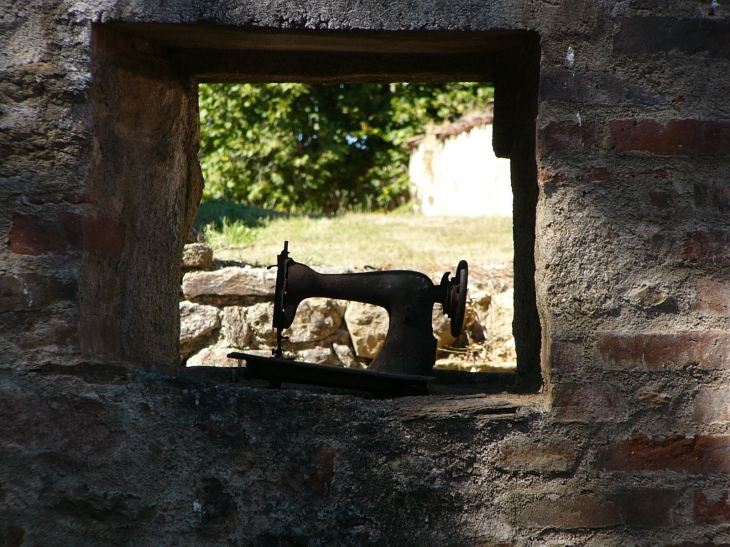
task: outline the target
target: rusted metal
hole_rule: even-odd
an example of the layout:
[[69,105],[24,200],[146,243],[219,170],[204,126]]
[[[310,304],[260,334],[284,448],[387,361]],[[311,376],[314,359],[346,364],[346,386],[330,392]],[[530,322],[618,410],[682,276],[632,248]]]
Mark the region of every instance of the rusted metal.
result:
[[[328,373],[335,377],[359,378],[362,383],[367,374],[383,373],[403,376],[428,378],[435,362],[437,340],[433,337],[432,316],[434,302],[442,304],[444,311],[451,320],[451,334],[458,337],[462,329],[464,319],[468,276],[467,261],[460,261],[454,278],[447,271],[437,286],[424,274],[410,270],[381,271],[347,274],[321,274],[289,258],[288,242],[284,242],[284,248],[277,258],[278,269],[274,302],[273,325],[277,332],[277,347],[273,352],[274,358],[246,357],[246,361],[260,368],[267,358],[273,367],[287,366],[287,377],[294,375],[301,379],[308,379],[323,386],[321,373]],[[360,371],[354,376],[340,368],[317,365],[302,363],[302,370],[295,375],[292,371],[293,361],[282,359],[282,330],[291,326],[300,302],[310,297],[324,297],[362,302],[383,307],[389,313],[389,329],[381,350],[365,371]]]

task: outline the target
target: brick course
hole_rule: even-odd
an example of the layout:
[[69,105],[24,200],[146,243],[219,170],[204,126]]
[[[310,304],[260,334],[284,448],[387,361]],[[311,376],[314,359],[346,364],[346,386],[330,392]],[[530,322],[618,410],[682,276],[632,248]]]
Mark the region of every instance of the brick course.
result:
[[596,458],[598,468],[607,471],[643,472],[672,471],[694,474],[730,473],[730,437],[714,437],[704,436],[688,437],[677,435],[666,437],[650,437],[640,434],[635,434],[628,440],[599,449]]
[[671,333],[630,334],[616,333],[600,333],[596,346],[599,355],[606,366],[611,367],[650,370],[654,371],[692,366],[707,369],[724,369],[730,367],[730,333],[716,329],[715,331],[698,331]]
[[9,250],[14,253],[23,255],[62,254],[77,252],[81,250],[82,242],[82,220],[79,215],[68,213],[63,214],[43,216],[14,214],[12,221],[12,226],[9,237]]
[[719,500],[715,501],[710,501],[703,491],[696,491],[694,494],[693,514],[695,523],[701,525],[718,525],[725,524],[730,522],[730,503],[728,503],[728,492],[723,492]]
[[579,529],[584,528],[601,528],[624,524],[646,528],[664,527],[670,525],[670,513],[678,497],[677,492],[666,489],[655,489],[631,489],[616,493],[588,493],[560,496],[549,496],[530,502],[519,516],[518,521],[520,525],[541,528]]
[[730,261],[730,233],[724,230],[695,230],[686,232],[664,232],[653,235],[648,242],[650,252],[660,259],[666,258],[685,261],[710,263],[715,264]]
[[544,155],[550,155],[558,153],[564,154],[570,152],[574,153],[584,151],[591,151],[596,145],[596,127],[594,123],[584,123],[580,124],[572,121],[562,121],[560,122],[551,122],[545,127],[538,132],[538,153]]
[[552,398],[553,402],[553,411],[555,418],[561,421],[590,423],[616,420],[625,417],[626,413],[625,402],[617,387],[606,383],[561,383],[553,386]]
[[618,152],[646,152],[659,155],[722,156],[730,154],[730,122],[719,122],[695,120],[672,120],[665,122],[650,120],[617,120],[608,122],[611,136],[610,146]]
[[695,422],[702,424],[712,424],[716,423],[723,424],[730,423],[730,391],[723,386],[718,389],[707,387],[701,388],[695,397],[693,408],[693,418]]

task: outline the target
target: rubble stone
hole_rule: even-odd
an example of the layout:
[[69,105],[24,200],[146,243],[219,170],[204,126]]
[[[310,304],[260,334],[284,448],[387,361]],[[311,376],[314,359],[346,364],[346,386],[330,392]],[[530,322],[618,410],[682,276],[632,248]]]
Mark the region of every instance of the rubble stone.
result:
[[353,350],[348,344],[333,343],[332,347],[339,360],[345,367],[349,368],[360,369],[365,368],[356,358]]
[[341,365],[340,361],[331,347],[318,346],[312,348],[300,350],[295,353],[297,360],[304,362],[331,365]]
[[262,346],[274,347],[276,344],[276,332],[273,326],[273,305],[268,302],[262,302],[247,308],[246,313],[247,320],[252,332],[251,342],[253,347],[258,348]]
[[357,356],[371,359],[375,357],[383,345],[389,324],[389,317],[385,308],[357,302],[349,302],[345,314],[345,319],[355,352]]
[[219,270],[202,272],[188,272],[183,278],[182,289],[186,298],[190,300],[201,297],[209,296],[216,297],[231,297],[260,296],[270,297],[274,296],[276,273],[273,271],[255,268],[227,267]]
[[251,340],[252,332],[247,320],[246,313],[246,308],[239,306],[228,306],[223,309],[222,331],[225,339],[233,346],[239,348],[246,348]]
[[437,347],[441,349],[452,346],[456,340],[451,334],[451,321],[443,312],[440,306],[434,306],[432,317],[432,322],[434,334],[437,340]]
[[217,307],[198,304],[187,301],[182,301],[179,306],[180,308],[180,340],[181,344],[188,344],[200,339],[221,326],[221,323]]
[[184,246],[182,261],[182,269],[207,269],[211,267],[213,260],[213,249],[208,245],[201,243],[191,243]]
[[303,301],[299,306],[288,335],[290,343],[309,342],[323,340],[341,329],[346,308],[346,302],[325,298],[310,298]]
[[239,360],[235,359],[231,359],[227,357],[228,353],[236,349],[225,345],[215,345],[204,348],[189,358],[186,363],[187,366],[205,366],[228,367],[236,367],[240,366]]

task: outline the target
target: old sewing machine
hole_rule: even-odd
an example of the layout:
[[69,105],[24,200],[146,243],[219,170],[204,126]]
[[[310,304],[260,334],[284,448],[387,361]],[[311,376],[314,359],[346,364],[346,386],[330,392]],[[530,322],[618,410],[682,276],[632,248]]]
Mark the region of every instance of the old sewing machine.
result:
[[[346,274],[321,274],[290,258],[286,241],[283,250],[278,256],[274,306],[273,326],[277,331],[277,348],[273,351],[274,357],[263,357],[239,352],[229,353],[228,357],[246,361],[246,377],[267,380],[272,387],[278,387],[283,382],[339,387],[378,392],[399,393],[416,390],[424,393],[428,382],[434,379],[431,375],[436,355],[437,342],[433,335],[432,324],[433,303],[442,303],[444,313],[451,319],[451,334],[456,337],[461,333],[464,319],[468,276],[468,263],[462,260],[458,265],[455,277],[449,279],[450,271],[444,274],[439,285],[435,285],[426,275],[413,271],[380,271]],[[302,362],[282,358],[282,330],[291,326],[299,304],[309,297],[322,297],[363,302],[383,307],[389,312],[389,329],[381,350],[366,370],[360,370]]]

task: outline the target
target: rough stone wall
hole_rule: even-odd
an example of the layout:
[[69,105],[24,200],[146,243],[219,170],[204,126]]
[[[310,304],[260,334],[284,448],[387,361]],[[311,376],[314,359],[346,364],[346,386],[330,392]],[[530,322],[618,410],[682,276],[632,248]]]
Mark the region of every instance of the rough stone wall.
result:
[[[269,357],[278,344],[273,322],[276,271],[238,263],[213,261],[213,249],[201,242],[185,245],[182,266],[184,270],[181,289],[183,299],[180,303],[180,356],[184,366],[240,366],[240,361],[226,357],[232,352],[244,352]],[[471,268],[462,333],[457,339],[450,334],[451,323],[439,304],[434,307],[432,317],[433,334],[437,341],[436,369],[488,372],[512,372],[516,366],[515,346],[511,328],[513,295],[510,266],[501,265],[489,269]],[[300,304],[291,327],[283,331],[282,348],[284,357],[301,361],[361,369],[367,367],[380,351],[385,341],[389,325],[389,314],[384,308],[360,302],[311,297]],[[317,268],[318,272],[333,274],[354,272],[340,267]],[[431,280],[437,285],[440,275]]]
[[180,256],[202,193],[202,179],[197,159],[198,127],[196,86],[190,78],[176,74],[153,46],[140,40],[131,40],[98,27],[93,34],[90,21],[66,4],[9,6],[4,14],[3,51],[3,235],[6,242],[3,254],[4,361],[16,366],[50,359],[137,362],[170,372],[178,364],[177,335],[179,324],[176,305]]
[[178,291],[179,259],[185,239],[191,227],[202,192],[202,180],[197,155],[199,141],[196,86],[190,79],[177,75],[151,44],[126,39],[118,34],[96,27],[92,40],[93,51],[92,86],[89,91],[94,148],[84,187],[85,214],[81,279],[81,311],[80,338],[84,358],[135,361],[171,370],[178,364],[177,344],[169,335],[179,330],[175,301]]
[[[0,29],[0,364],[0,541],[7,545],[211,544],[288,545],[726,545],[730,543],[729,319],[730,104],[728,97],[730,27],[727,8],[714,2],[555,0],[381,2],[126,2],[90,1],[3,3]],[[522,214],[529,218],[530,195],[539,198],[536,234],[536,286],[542,333],[543,393],[498,403],[489,395],[439,395],[390,401],[343,394],[222,385],[224,378],[210,373],[206,382],[147,372],[150,367],[173,372],[176,293],[181,238],[193,212],[199,186],[191,150],[194,131],[194,87],[154,44],[121,39],[149,63],[132,63],[140,80],[121,83],[138,88],[136,117],[120,119],[119,135],[99,115],[104,104],[120,112],[134,94],[105,102],[96,86],[91,24],[111,22],[227,25],[281,29],[406,30],[509,30],[537,32],[541,50],[535,132],[525,130],[533,112],[509,101],[519,95],[503,72],[496,73],[495,133],[505,112],[522,112],[515,135],[505,128],[494,140],[499,156],[536,146],[536,164],[513,162],[513,180],[527,181],[536,166],[539,186],[530,187]],[[138,154],[115,168],[97,163],[118,136]],[[127,288],[138,285],[150,289],[139,301],[127,301]],[[269,63],[269,56],[240,55],[255,67]],[[93,329],[112,333],[110,344]],[[171,116],[157,118],[154,103]]]

